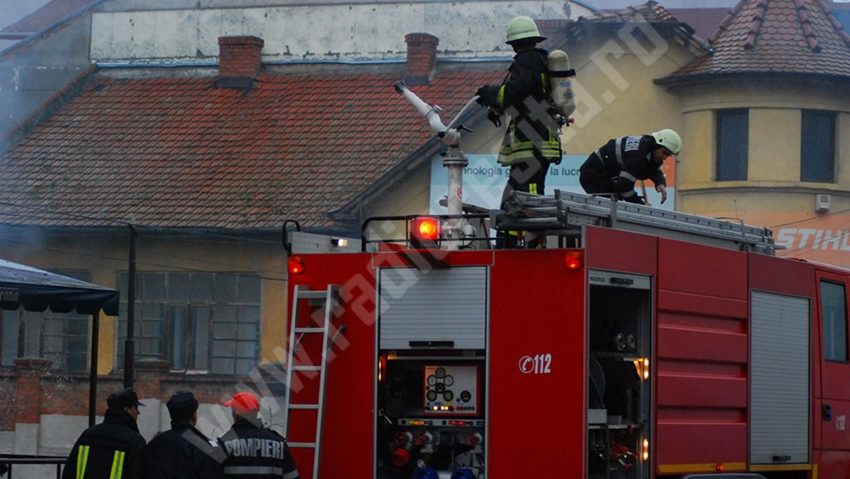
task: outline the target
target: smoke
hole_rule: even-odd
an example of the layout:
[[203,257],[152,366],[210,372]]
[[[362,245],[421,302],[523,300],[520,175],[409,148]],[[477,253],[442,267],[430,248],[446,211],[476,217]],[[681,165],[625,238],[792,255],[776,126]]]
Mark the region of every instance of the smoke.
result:
[[9,26],[38,9],[51,0],[29,0],[25,1],[17,0],[0,0],[0,28],[4,29]]

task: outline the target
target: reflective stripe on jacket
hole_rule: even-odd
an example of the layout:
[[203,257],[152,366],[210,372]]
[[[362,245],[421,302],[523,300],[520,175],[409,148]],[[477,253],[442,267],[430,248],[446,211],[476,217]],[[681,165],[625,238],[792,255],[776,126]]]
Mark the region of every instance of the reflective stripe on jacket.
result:
[[300,477],[293,458],[283,437],[271,430],[262,428],[243,418],[239,418],[230,430],[217,440],[226,455],[223,465],[223,474],[225,478],[231,479],[296,479]]
[[124,409],[108,409],[103,422],[84,431],[79,438],[71,451],[62,474],[62,479],[137,479],[141,477],[141,451],[145,444],[145,440],[139,433],[134,419]]
[[555,112],[548,95],[547,54],[545,50],[535,48],[517,54],[506,78],[499,88],[497,96],[498,107],[512,118],[505,134],[499,154],[498,162],[503,165],[510,165],[536,158],[546,162],[558,164],[561,160],[560,124],[555,116]]
[[660,166],[652,161],[651,153],[657,146],[653,137],[649,135],[640,135],[612,139],[589,156],[580,169],[583,183],[590,183],[597,187],[591,192],[605,192],[618,193],[624,197],[631,196],[636,180],[652,180],[655,184],[666,185],[666,180]]

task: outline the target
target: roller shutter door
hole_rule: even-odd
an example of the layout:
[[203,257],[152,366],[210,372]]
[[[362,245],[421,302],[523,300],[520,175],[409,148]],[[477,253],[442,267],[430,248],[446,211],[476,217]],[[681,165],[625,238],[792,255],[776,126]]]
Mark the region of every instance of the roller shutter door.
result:
[[421,270],[413,268],[381,268],[379,275],[379,325],[381,349],[407,349],[435,344],[464,349],[485,349],[488,272],[486,267],[455,267],[446,269]]
[[810,382],[810,303],[808,299],[761,292],[752,292],[751,367],[751,424],[750,459],[753,464],[792,464],[809,462],[809,447],[810,413],[809,408]]

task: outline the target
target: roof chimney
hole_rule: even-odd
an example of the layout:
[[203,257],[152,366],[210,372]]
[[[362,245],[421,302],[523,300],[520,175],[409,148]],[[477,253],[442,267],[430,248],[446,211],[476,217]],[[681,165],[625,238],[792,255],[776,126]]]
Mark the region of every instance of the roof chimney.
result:
[[439,40],[437,37],[427,33],[412,33],[405,36],[405,40],[407,44],[407,62],[406,81],[410,84],[427,84],[432,77],[436,70],[437,63],[436,58],[436,50]]
[[250,85],[259,72],[262,62],[262,49],[265,43],[262,39],[255,36],[223,36],[218,39],[220,49],[219,60],[219,80],[216,85],[223,87],[245,87]]

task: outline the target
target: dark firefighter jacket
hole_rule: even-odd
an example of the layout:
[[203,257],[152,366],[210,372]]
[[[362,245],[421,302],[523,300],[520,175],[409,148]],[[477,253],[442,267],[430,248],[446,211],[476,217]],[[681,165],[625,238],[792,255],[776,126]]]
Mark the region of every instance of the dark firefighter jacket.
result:
[[653,162],[651,155],[652,151],[658,147],[653,137],[649,135],[629,136],[610,140],[603,146],[590,155],[580,168],[580,183],[587,193],[618,193],[623,198],[627,200],[636,195],[634,188],[636,180],[652,180],[655,184],[666,185],[666,181],[660,165]]
[[541,161],[558,164],[561,160],[560,125],[555,115],[555,111],[548,94],[548,63],[546,50],[534,48],[522,52],[516,55],[507,76],[501,85],[482,88],[480,101],[498,114],[506,113],[511,117],[497,161],[503,165],[510,165],[536,158]]
[[245,419],[240,417],[236,421],[231,429],[217,440],[227,456],[223,464],[224,477],[231,479],[300,479],[294,460],[283,437],[272,430],[260,427]]
[[143,450],[144,479],[216,479],[220,477],[220,462],[223,458],[223,453],[216,447],[199,431],[187,422],[172,422],[172,429],[158,434],[150,442]]
[[140,458],[142,449],[145,445],[145,440],[140,434],[135,420],[125,410],[109,408],[106,412],[103,422],[87,429],[80,436],[72,449],[63,471],[62,479],[141,479],[142,462]]

